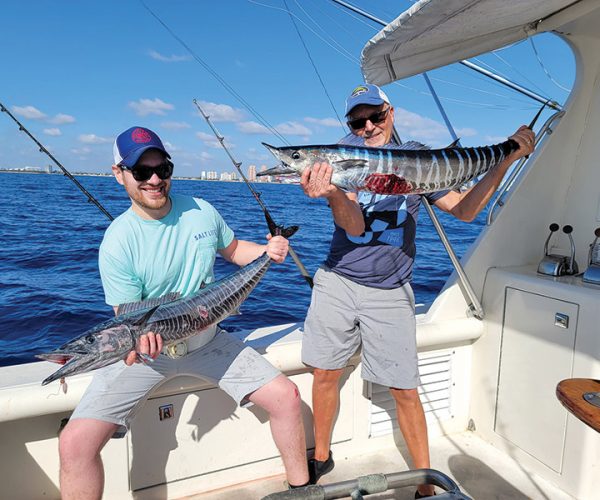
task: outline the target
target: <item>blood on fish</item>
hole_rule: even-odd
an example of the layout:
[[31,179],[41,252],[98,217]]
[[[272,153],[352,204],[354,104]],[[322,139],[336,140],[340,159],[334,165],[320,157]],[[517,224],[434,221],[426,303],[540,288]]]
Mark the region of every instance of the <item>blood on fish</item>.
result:
[[395,174],[387,174],[376,173],[368,175],[365,181],[365,188],[370,191],[377,194],[399,195],[409,193],[411,192],[413,188],[412,184],[402,177],[400,177]]

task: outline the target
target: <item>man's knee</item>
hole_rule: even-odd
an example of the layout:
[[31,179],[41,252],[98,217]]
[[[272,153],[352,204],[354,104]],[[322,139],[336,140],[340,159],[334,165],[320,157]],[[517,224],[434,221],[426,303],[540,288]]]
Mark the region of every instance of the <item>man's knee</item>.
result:
[[397,405],[401,406],[414,405],[420,405],[421,403],[418,393],[418,391],[416,388],[412,389],[408,389],[390,388],[390,391],[395,400]]
[[97,456],[116,429],[117,425],[91,420],[84,420],[76,419],[69,422],[60,433],[59,440],[59,454],[62,465],[67,465],[76,461],[85,461],[90,460]]
[[252,402],[263,408],[270,414],[279,413],[299,412],[301,399],[298,388],[295,383],[283,375],[280,375],[253,393],[249,398]]
[[344,369],[328,370],[315,368],[313,372],[314,380],[314,385],[325,390],[328,388],[337,388],[341,377],[343,373]]

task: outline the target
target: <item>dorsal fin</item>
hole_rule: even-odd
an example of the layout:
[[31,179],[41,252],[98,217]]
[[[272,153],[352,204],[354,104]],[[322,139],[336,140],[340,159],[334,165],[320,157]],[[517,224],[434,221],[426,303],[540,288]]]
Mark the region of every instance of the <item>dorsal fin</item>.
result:
[[446,147],[445,149],[449,149],[454,148],[458,146],[460,146],[460,138],[458,138],[455,140],[447,146]]
[[120,304],[118,307],[116,315],[118,316],[140,310],[159,306],[166,303],[171,302],[180,298],[180,292],[172,292],[158,298],[147,299],[142,301]]

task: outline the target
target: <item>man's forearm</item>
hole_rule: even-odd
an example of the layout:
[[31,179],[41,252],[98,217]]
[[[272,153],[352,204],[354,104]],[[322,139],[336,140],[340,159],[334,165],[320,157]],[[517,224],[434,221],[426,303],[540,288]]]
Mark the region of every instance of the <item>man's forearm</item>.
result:
[[328,202],[332,211],[333,216],[335,223],[349,234],[353,236],[359,236],[364,232],[365,228],[364,219],[360,207],[358,203],[348,198],[344,192],[339,191],[328,198]]

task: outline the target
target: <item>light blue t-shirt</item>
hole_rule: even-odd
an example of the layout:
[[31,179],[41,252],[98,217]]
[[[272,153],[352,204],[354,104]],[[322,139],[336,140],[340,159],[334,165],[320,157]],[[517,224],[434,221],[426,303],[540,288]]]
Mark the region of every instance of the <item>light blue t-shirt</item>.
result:
[[99,252],[99,267],[107,304],[112,306],[145,299],[159,297],[171,292],[180,292],[183,297],[197,291],[203,283],[211,283],[214,279],[213,268],[217,250],[225,248],[233,241],[235,235],[214,207],[204,200],[180,195],[170,194],[172,208],[164,218],[159,220],[145,220],[138,216],[131,208],[113,221],[105,233]]

